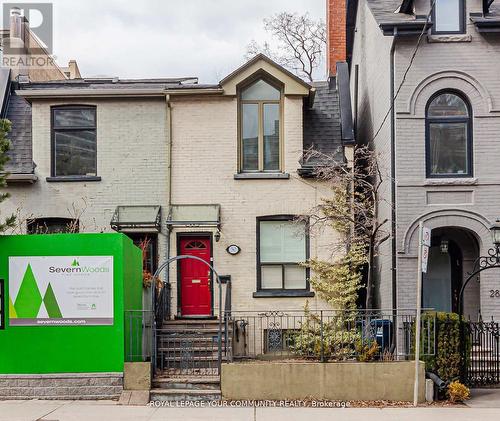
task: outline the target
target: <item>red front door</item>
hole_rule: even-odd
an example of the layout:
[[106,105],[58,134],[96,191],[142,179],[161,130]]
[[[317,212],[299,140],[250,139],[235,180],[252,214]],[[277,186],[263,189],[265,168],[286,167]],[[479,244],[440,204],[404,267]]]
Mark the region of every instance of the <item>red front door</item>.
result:
[[[180,261],[181,316],[212,316],[211,299],[211,272],[208,266],[199,260],[191,259],[184,259]],[[190,236],[180,238],[179,254],[184,255],[189,255],[198,257],[210,264],[211,248],[210,238],[202,236],[198,237]]]

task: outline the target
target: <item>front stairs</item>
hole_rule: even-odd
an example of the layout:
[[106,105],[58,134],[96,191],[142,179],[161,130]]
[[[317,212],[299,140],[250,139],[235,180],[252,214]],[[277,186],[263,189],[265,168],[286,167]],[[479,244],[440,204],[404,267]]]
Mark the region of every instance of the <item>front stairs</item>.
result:
[[[182,401],[217,400],[221,399],[220,380],[218,365],[218,351],[219,319],[183,319],[164,321],[162,328],[156,331],[157,351],[157,368],[153,381],[151,393],[151,400],[166,401]],[[232,346],[231,329],[228,329],[228,339],[226,344],[225,326],[223,324],[222,339],[222,355],[223,361],[228,361],[231,357]]]
[[477,344],[473,344],[472,348],[471,361],[469,369],[469,375],[474,382],[481,384],[490,385],[490,387],[500,387],[500,362],[499,358],[492,348],[488,346]]

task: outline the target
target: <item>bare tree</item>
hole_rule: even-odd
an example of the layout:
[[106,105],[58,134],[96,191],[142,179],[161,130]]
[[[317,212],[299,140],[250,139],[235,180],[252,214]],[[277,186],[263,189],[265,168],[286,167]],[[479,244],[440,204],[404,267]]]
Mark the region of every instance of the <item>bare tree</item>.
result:
[[332,250],[336,253],[352,249],[361,251],[365,257],[356,259],[356,267],[352,267],[352,271],[361,271],[360,265],[366,265],[366,308],[373,308],[374,302],[374,261],[379,251],[379,246],[391,236],[386,227],[388,219],[379,219],[379,207],[383,199],[381,195],[381,189],[386,178],[379,165],[376,153],[366,146],[357,146],[354,150],[352,165],[348,166],[334,157],[313,151],[306,151],[305,160],[314,160],[321,163],[316,171],[317,178],[327,183],[332,191],[331,197],[323,198],[320,204],[313,208],[308,216],[311,225],[326,225],[331,227],[341,234],[341,240],[336,244],[332,244]]
[[326,30],[325,23],[321,20],[317,20],[311,19],[307,13],[303,15],[299,15],[295,13],[282,12],[265,19],[264,20],[264,28],[273,38],[278,44],[276,50],[273,50],[269,42],[265,42],[261,45],[254,40],[248,44],[246,58],[250,58],[259,53],[264,54],[308,81],[313,81],[313,74],[315,69],[319,66],[322,61],[326,47]]

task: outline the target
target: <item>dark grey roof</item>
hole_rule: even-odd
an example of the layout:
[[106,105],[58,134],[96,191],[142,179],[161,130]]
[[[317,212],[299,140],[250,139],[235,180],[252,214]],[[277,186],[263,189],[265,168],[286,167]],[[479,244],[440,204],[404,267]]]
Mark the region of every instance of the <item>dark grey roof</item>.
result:
[[[329,82],[316,82],[312,85],[315,89],[314,103],[311,108],[306,100],[304,108],[303,131],[303,144],[306,151],[310,149],[320,152],[321,155],[326,155],[333,158],[339,162],[343,162],[341,119],[339,95],[336,85],[336,78],[332,77]],[[312,156],[301,164],[306,172],[321,163],[321,156]]]
[[415,16],[413,13],[413,1],[407,0],[366,0],[370,10],[385,36],[393,36],[396,30],[399,35],[407,35],[412,36],[420,34],[425,29],[432,27],[432,22],[427,22],[427,16]]
[[8,153],[10,159],[5,166],[5,171],[14,174],[30,174],[34,172],[34,167],[32,155],[32,132],[31,107],[29,103],[21,97],[12,92],[8,100],[7,109],[5,117],[12,122],[12,129],[8,136],[11,142],[11,148]]
[[402,4],[404,0],[366,0],[369,7],[374,17],[378,23],[394,23],[414,21],[416,16],[410,14],[400,13],[397,12]]
[[89,78],[85,79],[76,79],[56,81],[36,82],[21,85],[21,89],[25,90],[36,89],[83,89],[139,89],[150,89],[154,88],[167,89],[200,89],[219,88],[219,85],[203,84],[198,84],[196,78],[160,79],[135,79],[101,78]]
[[476,27],[479,32],[484,33],[490,32],[497,33],[499,32],[500,24],[500,4],[492,3],[489,7],[488,13],[485,14],[477,12],[478,13],[470,13],[470,20],[474,23]]

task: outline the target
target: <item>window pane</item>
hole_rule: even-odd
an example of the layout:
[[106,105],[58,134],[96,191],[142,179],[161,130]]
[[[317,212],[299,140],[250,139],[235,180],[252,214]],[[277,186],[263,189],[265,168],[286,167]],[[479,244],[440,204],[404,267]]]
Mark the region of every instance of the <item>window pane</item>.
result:
[[437,0],[435,4],[435,31],[440,32],[456,32],[461,30],[460,25],[460,6],[461,0]]
[[64,131],[55,133],[55,176],[84,175],[96,176],[96,135],[95,131],[83,131]]
[[459,123],[430,123],[430,150],[431,174],[464,174],[468,172],[467,161],[467,122]]
[[306,268],[296,265],[285,265],[285,289],[306,289]]
[[303,262],[306,258],[305,227],[305,223],[297,223],[293,221],[260,221],[260,258],[262,262]]
[[84,108],[80,109],[54,109],[54,126],[62,128],[63,127],[95,127],[95,109],[91,108]]
[[262,80],[259,80],[243,90],[240,97],[244,100],[280,100],[280,91],[271,85],[266,82]]
[[450,93],[446,93],[438,96],[434,99],[429,106],[428,111],[428,117],[468,117],[469,113],[466,105],[464,101],[458,96],[454,94]]
[[264,170],[279,170],[279,149],[280,147],[279,142],[280,108],[279,104],[264,104],[263,108],[264,132]]
[[274,265],[276,266],[261,266],[261,289],[283,289],[282,278],[282,266]]
[[243,155],[242,170],[258,170],[258,139],[259,127],[258,104],[242,104],[242,153]]

